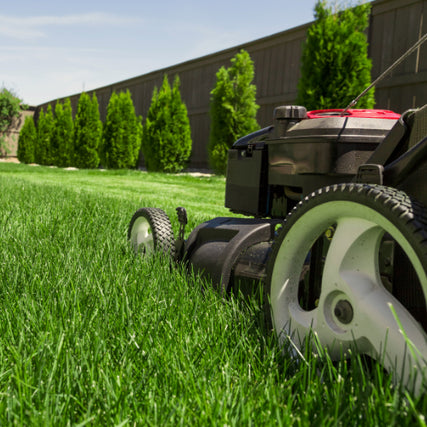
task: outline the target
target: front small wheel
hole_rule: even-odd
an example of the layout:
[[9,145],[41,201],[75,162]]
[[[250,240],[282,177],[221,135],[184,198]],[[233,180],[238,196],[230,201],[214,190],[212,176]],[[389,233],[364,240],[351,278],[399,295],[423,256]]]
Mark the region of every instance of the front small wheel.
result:
[[162,210],[158,208],[141,208],[135,212],[130,222],[128,230],[128,238],[135,253],[145,255],[153,254],[155,252],[159,252],[174,258],[175,256],[175,240],[170,220],[166,213]]

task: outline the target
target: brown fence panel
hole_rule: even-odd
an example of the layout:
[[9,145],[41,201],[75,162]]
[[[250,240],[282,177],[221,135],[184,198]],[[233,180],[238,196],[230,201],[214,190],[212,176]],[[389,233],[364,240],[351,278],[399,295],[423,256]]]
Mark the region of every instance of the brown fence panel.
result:
[[[425,15],[427,8],[427,1],[415,0],[378,0],[373,4],[370,31],[370,54],[373,65],[372,74],[375,78],[403,54],[426,32]],[[391,109],[398,112],[402,112],[407,109],[421,106],[427,103],[427,94],[426,90],[427,82],[427,44],[424,44],[395,69],[376,86],[376,102],[378,107]]]
[[11,125],[5,134],[5,143],[4,147],[0,147],[0,157],[17,157],[17,153],[18,145],[19,134],[24,124],[26,117],[34,115],[34,109],[30,108],[21,112],[20,116],[16,118],[13,118]]

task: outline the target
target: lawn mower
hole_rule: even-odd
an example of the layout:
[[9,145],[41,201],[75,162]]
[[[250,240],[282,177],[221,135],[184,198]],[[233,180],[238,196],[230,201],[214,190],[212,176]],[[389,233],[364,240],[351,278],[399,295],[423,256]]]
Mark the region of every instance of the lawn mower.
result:
[[159,251],[179,262],[184,262],[196,272],[206,277],[225,294],[238,290],[248,294],[260,286],[268,303],[268,312],[280,343],[290,342],[296,354],[304,348],[307,338],[314,334],[313,352],[325,347],[333,360],[339,360],[350,351],[365,355],[380,362],[401,383],[418,393],[426,390],[427,378],[427,105],[398,114],[388,110],[350,108],[308,111],[303,106],[278,106],[273,112],[273,125],[237,140],[228,152],[225,206],[243,217],[219,217],[200,224],[184,239],[187,216],[184,208],[177,208],[180,230],[176,240],[168,216],[160,208],[142,208],[135,212],[129,224],[128,237],[135,251],[144,254]]

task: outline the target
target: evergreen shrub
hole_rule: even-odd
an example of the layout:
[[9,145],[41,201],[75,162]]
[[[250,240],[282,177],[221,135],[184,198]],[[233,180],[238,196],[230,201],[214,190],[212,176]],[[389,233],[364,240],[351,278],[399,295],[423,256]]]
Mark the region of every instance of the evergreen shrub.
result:
[[241,50],[231,61],[230,68],[221,67],[216,75],[216,86],[211,92],[210,113],[211,123],[209,143],[208,147],[210,164],[215,173],[225,174],[226,170],[228,150],[236,140],[245,135],[260,129],[256,119],[256,114],[259,107],[256,103],[256,87],[252,82],[254,78],[254,65],[247,51]]
[[141,144],[142,130],[142,118],[136,115],[130,92],[128,91],[117,94],[113,92],[110,98],[107,110],[107,116],[104,124],[103,131],[101,154],[101,162],[104,167],[114,169],[135,168],[137,165]]
[[157,171],[175,173],[180,171],[185,168],[191,153],[192,142],[191,137],[191,131],[187,109],[181,98],[180,91],[180,83],[179,76],[175,77],[173,88],[170,87],[168,78],[165,74],[160,90],[154,89],[151,103],[143,130],[142,146],[142,150],[146,167],[148,171]]
[[[371,83],[371,61],[368,57],[368,44],[365,32],[368,25],[371,5],[367,3],[343,10],[329,6],[326,0],[316,2],[315,9],[315,21],[308,30],[306,39],[303,49],[301,67],[301,77],[299,81],[297,103],[304,106],[309,110],[335,108],[344,108]],[[373,108],[375,102],[373,88],[361,99],[357,106],[359,108]]]
[[73,137],[74,127],[71,103],[69,98],[67,98],[64,103],[56,102],[55,111],[54,126],[51,139],[51,144],[55,166],[64,167],[70,166],[72,162],[73,146]]
[[35,146],[37,139],[37,131],[34,122],[33,116],[27,116],[19,134],[17,154],[18,160],[22,163],[30,164],[35,162]]
[[79,100],[74,125],[74,132],[73,145],[74,151],[73,162],[73,166],[89,169],[98,167],[100,160],[98,150],[99,150],[102,136],[102,123],[100,119],[98,103],[95,92],[91,98],[87,93],[81,93]]
[[53,165],[54,161],[52,153],[51,139],[54,127],[54,119],[51,105],[49,104],[47,108],[45,113],[43,109],[40,112],[37,123],[37,140],[35,148],[35,162],[41,165]]

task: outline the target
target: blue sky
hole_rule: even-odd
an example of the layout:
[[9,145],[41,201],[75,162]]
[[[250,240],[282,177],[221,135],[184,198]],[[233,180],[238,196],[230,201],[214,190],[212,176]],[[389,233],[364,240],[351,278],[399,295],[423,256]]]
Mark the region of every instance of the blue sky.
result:
[[3,1],[0,11],[0,85],[12,90],[29,105],[37,105],[53,99],[93,89],[234,46],[298,26],[313,20],[313,10],[316,0],[270,0],[265,2],[258,0],[159,0],[155,1],[135,0],[95,1],[19,0],[15,1]]

